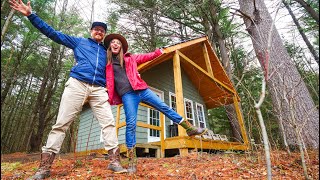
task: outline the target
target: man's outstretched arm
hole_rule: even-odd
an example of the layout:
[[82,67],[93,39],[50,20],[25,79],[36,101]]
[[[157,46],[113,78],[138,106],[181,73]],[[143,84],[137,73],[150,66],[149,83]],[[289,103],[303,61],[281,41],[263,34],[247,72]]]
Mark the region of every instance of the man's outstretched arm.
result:
[[14,0],[9,0],[10,6],[12,8],[20,12],[29,19],[33,26],[37,28],[38,30],[51,39],[57,43],[64,45],[72,49],[74,49],[80,41],[80,38],[78,38],[71,36],[65,34],[59,31],[57,31],[45,22],[39,17],[36,14],[32,13],[32,9],[30,3],[30,1],[28,1],[27,5],[22,2],[22,0],[20,0],[17,2]]

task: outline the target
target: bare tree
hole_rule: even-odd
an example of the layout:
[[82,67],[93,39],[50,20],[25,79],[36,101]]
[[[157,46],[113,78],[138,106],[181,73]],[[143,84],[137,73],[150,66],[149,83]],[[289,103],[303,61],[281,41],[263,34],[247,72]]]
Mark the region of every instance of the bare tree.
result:
[[[198,14],[201,19],[202,19],[201,24],[203,25],[206,35],[208,35],[212,45],[216,45],[219,50],[219,54],[221,58],[222,64],[224,67],[226,71],[229,78],[233,81],[232,77],[232,72],[231,63],[227,47],[225,40],[225,36],[222,34],[218,16],[219,13],[217,7],[221,5],[220,3],[216,3],[212,1],[208,1],[208,6],[204,6],[204,4],[200,3],[196,5],[199,10]],[[234,139],[239,142],[243,141],[243,137],[241,135],[240,125],[239,124],[236,116],[235,115],[236,113],[234,105],[225,105],[224,107],[226,111],[226,113],[232,129],[232,134]],[[217,51],[214,47],[214,49],[217,54]]]
[[290,117],[289,122],[293,129],[296,137],[299,150],[300,151],[301,161],[303,169],[303,173],[306,179],[309,179],[304,152],[305,147],[304,146],[304,142],[301,136],[301,132],[304,130],[304,126],[307,124],[308,118],[306,118],[302,124],[298,124],[297,121],[297,115],[295,112],[295,107],[297,103],[294,102],[295,98],[293,97],[296,96],[295,88],[290,88],[293,89],[288,95],[285,100],[291,110],[290,113]]
[[282,0],[282,1],[289,13],[292,18],[294,23],[297,27],[298,30],[300,34],[307,46],[309,50],[313,56],[315,60],[318,64],[319,66],[319,57],[316,51],[310,42],[303,30],[303,29],[300,24],[298,20],[293,13],[287,1],[286,0]]
[[310,15],[317,23],[319,27],[319,12],[317,12],[311,7],[312,6],[305,1],[303,0],[292,0],[300,4]]
[[[49,122],[53,120],[57,114],[57,107],[55,110],[51,106],[53,96],[58,86],[58,82],[59,76],[62,66],[62,61],[65,48],[60,45],[53,43],[51,47],[50,53],[48,61],[48,66],[45,72],[44,71],[44,76],[41,82],[40,88],[35,105],[32,112],[34,121],[33,124],[35,124],[36,128],[33,128],[31,132],[30,147],[32,152],[38,151],[43,139],[45,131],[49,123]],[[63,5],[62,11],[59,18],[64,19],[68,0],[64,0]],[[58,25],[58,29],[61,29],[63,24],[61,20]]]
[[[173,1],[163,1],[166,5],[165,8],[160,9],[160,16],[168,18],[174,22],[179,24],[179,28],[181,26],[187,27],[193,31],[199,34],[203,34],[207,35],[209,40],[213,46],[213,50],[221,57],[221,61],[230,79],[233,79],[231,64],[229,55],[229,51],[226,44],[226,35],[222,33],[219,16],[222,10],[221,7],[221,2],[217,1],[207,0],[205,1],[198,1],[191,4],[187,2],[180,3]],[[239,124],[236,116],[235,115],[235,109],[234,105],[226,105],[224,106],[232,131],[233,138],[237,141],[243,141]],[[174,5],[175,9],[168,9]],[[180,14],[177,14],[176,11],[181,12]],[[196,33],[192,33],[193,36]]]
[[297,113],[297,123],[302,124],[307,118],[308,120],[304,129],[309,129],[301,132],[302,137],[307,146],[315,149],[319,147],[319,113],[309,93],[307,88],[289,55],[285,48],[278,32],[274,27],[271,36],[272,37],[269,52],[268,49],[268,29],[273,26],[271,17],[263,1],[261,0],[248,1],[244,0],[239,0],[240,8],[239,12],[242,14],[248,32],[252,40],[255,52],[264,71],[267,85],[269,91],[273,102],[275,102],[279,98],[281,106],[281,111],[275,111],[277,117],[282,116],[284,121],[283,124],[289,146],[296,146],[297,144],[296,136],[293,128],[289,124],[288,120],[290,116],[291,109],[284,99],[293,91],[297,92],[293,102],[296,102],[294,111]]

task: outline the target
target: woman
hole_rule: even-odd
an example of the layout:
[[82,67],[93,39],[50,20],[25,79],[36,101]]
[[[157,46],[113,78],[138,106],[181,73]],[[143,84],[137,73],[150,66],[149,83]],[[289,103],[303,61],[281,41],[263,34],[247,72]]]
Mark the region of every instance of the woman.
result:
[[136,127],[138,106],[141,101],[151,106],[160,111],[173,121],[173,122],[178,124],[185,128],[188,136],[200,135],[205,133],[208,129],[196,128],[186,121],[170,107],[166,104],[154,93],[149,89],[145,81],[142,80],[137,70],[138,65],[154,59],[162,54],[162,50],[158,49],[153,52],[142,54],[138,54],[134,55],[127,52],[128,48],[128,44],[125,38],[119,34],[110,34],[105,37],[104,43],[107,48],[107,64],[106,69],[107,87],[109,95],[109,102],[113,105],[123,103],[123,105],[126,117],[126,144],[129,156],[129,162],[128,173],[136,173],[136,161],[134,163],[136,139]]

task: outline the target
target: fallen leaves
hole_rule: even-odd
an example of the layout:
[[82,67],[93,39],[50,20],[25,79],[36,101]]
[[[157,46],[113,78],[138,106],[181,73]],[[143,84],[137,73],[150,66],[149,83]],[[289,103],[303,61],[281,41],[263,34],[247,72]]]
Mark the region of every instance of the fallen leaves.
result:
[[[185,157],[178,156],[169,158],[138,158],[137,173],[133,175],[125,174],[113,174],[112,171],[106,169],[109,161],[102,158],[93,157],[89,158],[81,157],[75,157],[74,154],[60,155],[56,158],[52,167],[51,176],[49,179],[85,179],[96,180],[105,179],[109,180],[120,179],[159,179],[163,180],[168,179],[192,179],[190,180],[202,179],[266,179],[266,168],[263,153],[231,154],[208,154],[204,153],[200,154],[194,152]],[[38,158],[22,153],[13,153],[15,154],[2,155],[1,168],[1,179],[25,179],[33,175],[38,167],[39,163],[38,154],[36,155]],[[299,153],[294,153],[290,156],[282,151],[274,151],[271,153],[272,161],[272,177],[275,179],[304,179],[302,167],[299,164],[300,157]],[[308,169],[309,175],[314,179],[319,179],[319,161],[318,152],[309,152]],[[25,162],[28,157],[30,162]],[[127,162],[124,158],[122,162]]]

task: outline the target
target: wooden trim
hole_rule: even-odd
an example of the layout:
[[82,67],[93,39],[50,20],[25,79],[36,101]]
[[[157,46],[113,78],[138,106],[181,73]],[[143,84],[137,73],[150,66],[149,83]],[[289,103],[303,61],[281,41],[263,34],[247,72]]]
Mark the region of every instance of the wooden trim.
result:
[[206,44],[204,43],[202,43],[202,48],[205,61],[208,73],[210,75],[213,77],[214,77],[212,68],[208,52],[206,46]]
[[[186,118],[185,119],[184,105],[184,101],[183,92],[182,79],[180,62],[180,58],[178,54],[178,51],[176,51],[173,57],[173,62],[174,80],[175,87],[176,103],[176,107],[177,113],[184,117],[185,120]],[[186,131],[180,126],[178,126],[178,135],[181,136],[186,136]]]
[[147,70],[154,67],[155,66],[161,63],[169,60],[173,57],[173,53],[169,53],[167,54],[163,54],[160,56],[151,61],[149,61],[139,65],[137,68],[140,74],[141,73],[142,73]]
[[182,156],[187,156],[188,154],[188,148],[179,148],[179,155]]
[[235,93],[235,91],[231,89],[220,81],[214,77],[212,76],[204,70],[190,59],[182,53],[181,52],[177,50],[177,52],[183,59],[185,61],[189,63],[200,71],[204,74],[210,78],[210,80],[211,80],[217,83],[225,89],[233,94]]
[[168,53],[173,52],[179,49],[183,48],[199,43],[207,40],[207,37],[203,37],[196,39],[185,42],[175,45],[168,47],[163,49],[164,53]]

